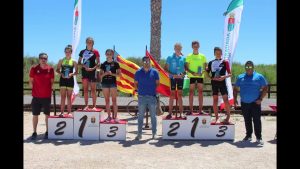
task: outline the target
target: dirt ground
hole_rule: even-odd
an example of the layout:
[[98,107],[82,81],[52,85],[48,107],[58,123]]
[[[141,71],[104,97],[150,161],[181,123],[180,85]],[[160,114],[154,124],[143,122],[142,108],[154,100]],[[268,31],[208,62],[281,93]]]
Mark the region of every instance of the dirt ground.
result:
[[235,115],[231,118],[235,123],[235,141],[170,141],[162,140],[162,125],[161,116],[158,117],[158,140],[151,140],[151,130],[143,130],[143,137],[141,141],[134,141],[136,135],[137,127],[137,120],[132,118],[126,113],[120,113],[120,118],[128,119],[126,141],[92,141],[70,140],[44,140],[43,137],[45,130],[44,114],[40,116],[37,130],[38,136],[37,140],[31,142],[30,137],[32,133],[32,117],[31,112],[24,112],[24,169],[68,169],[91,168],[105,168],[112,169],[121,168],[125,169],[172,168],[180,169],[187,168],[203,168],[207,169],[214,168],[230,168],[234,169],[239,168],[248,168],[271,169],[276,168],[276,141],[274,137],[276,133],[276,117],[272,116],[262,117],[262,134],[264,142],[264,147],[259,147],[255,142],[255,137],[253,133],[253,142],[241,142],[245,135],[245,130],[243,117],[239,115]]

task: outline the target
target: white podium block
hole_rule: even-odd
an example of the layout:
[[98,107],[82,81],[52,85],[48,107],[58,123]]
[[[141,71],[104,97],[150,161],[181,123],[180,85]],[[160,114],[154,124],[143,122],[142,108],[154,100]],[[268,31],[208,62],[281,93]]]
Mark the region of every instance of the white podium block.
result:
[[223,123],[213,124],[211,122],[211,116],[209,115],[203,115],[194,114],[187,116],[187,118],[186,119],[178,118],[167,119],[163,118],[163,132],[162,130],[163,135],[163,139],[180,140],[234,140],[235,132],[235,125],[233,124],[221,124]]
[[162,135],[163,139],[172,139],[181,140],[190,138],[190,134],[188,131],[190,130],[189,127],[188,123],[186,123],[186,119],[182,118],[179,118],[165,119],[165,117],[163,117],[162,128]]
[[[209,130],[206,135],[208,140],[234,140],[235,136],[235,125],[233,124],[228,124],[216,123],[215,125],[213,122],[209,128]],[[205,137],[204,139],[206,139]]]
[[74,139],[85,140],[99,140],[99,129],[100,115],[100,111],[78,111],[74,112]]
[[54,116],[49,116],[48,121],[48,139],[73,139],[73,117],[70,113],[70,115],[64,115],[64,117]]
[[119,120],[119,122],[115,122],[113,121],[109,122],[101,121],[100,124],[100,140],[126,140],[126,127],[127,121],[123,120]]

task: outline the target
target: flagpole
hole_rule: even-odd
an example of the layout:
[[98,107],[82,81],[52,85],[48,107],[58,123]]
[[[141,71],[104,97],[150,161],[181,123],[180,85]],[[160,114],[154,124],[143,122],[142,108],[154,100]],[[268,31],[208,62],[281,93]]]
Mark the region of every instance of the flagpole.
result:
[[[142,129],[146,130],[150,130],[148,119],[149,117],[149,109],[146,108],[146,123],[144,128]],[[147,56],[147,53],[146,55],[147,51],[147,46],[146,44],[145,52],[145,56]]]

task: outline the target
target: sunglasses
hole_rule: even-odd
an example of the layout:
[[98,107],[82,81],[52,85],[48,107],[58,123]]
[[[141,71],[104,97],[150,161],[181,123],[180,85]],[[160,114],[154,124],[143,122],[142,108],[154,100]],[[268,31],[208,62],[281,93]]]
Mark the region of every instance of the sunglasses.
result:
[[48,59],[44,57],[42,57],[39,59],[46,60]]
[[150,63],[150,61],[143,61],[143,63]]
[[65,53],[72,53],[69,51],[65,51]]
[[250,66],[245,66],[245,69],[252,69],[254,67]]

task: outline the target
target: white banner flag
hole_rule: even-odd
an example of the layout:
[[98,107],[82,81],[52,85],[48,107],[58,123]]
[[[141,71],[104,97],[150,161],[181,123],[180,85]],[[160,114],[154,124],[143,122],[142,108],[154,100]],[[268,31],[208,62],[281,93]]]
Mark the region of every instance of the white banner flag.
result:
[[[81,28],[81,12],[82,14],[81,5],[81,0],[75,0],[73,16],[73,26],[72,43],[72,48],[73,52],[72,53],[72,57],[74,60],[75,56],[76,50],[78,46],[80,40]],[[72,104],[74,102],[75,98],[78,95],[79,91],[79,87],[76,78],[76,76],[74,76],[74,86],[72,95],[71,100]]]
[[[234,53],[237,42],[238,41],[239,31],[241,21],[241,17],[243,9],[243,0],[232,0],[227,10],[224,14],[226,17],[225,16],[224,34],[224,38],[223,49],[224,59],[228,60],[230,67],[232,73],[232,71],[231,67],[232,67]],[[233,91],[232,87],[231,78],[226,78],[226,82],[228,93],[228,97],[230,105],[234,105],[233,95]],[[223,101],[221,97],[221,103],[220,108],[221,110],[225,108],[225,103],[224,105]]]

